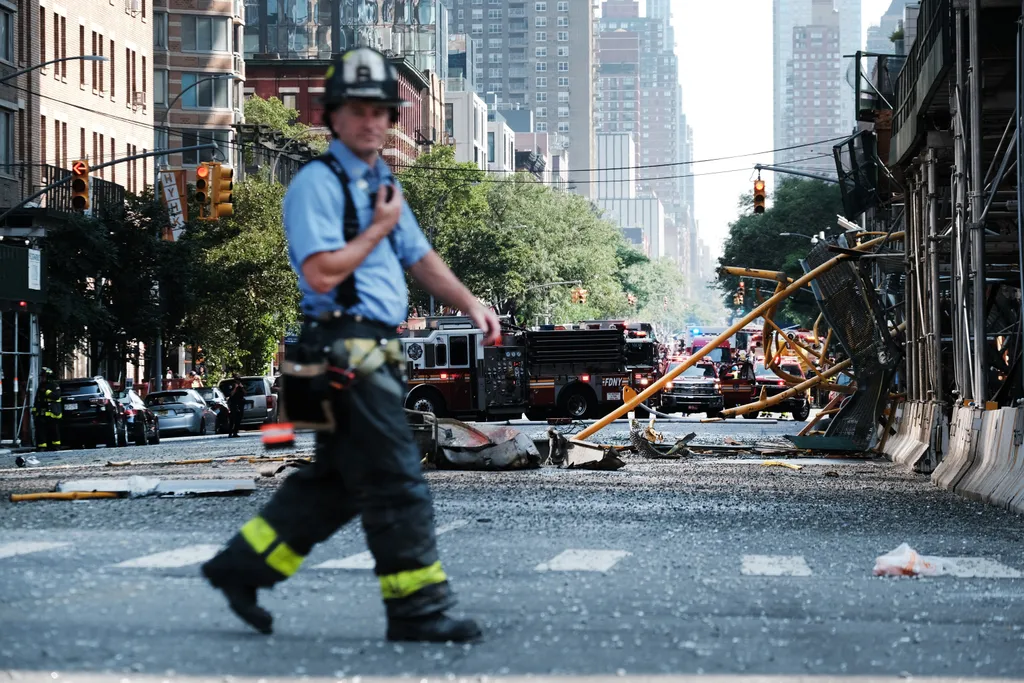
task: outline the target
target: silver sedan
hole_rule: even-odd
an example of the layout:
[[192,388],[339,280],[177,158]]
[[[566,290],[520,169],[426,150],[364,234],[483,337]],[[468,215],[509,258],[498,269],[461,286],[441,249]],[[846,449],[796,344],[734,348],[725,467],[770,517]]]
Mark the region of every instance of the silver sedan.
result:
[[215,430],[217,415],[197,392],[191,389],[182,389],[157,392],[147,395],[146,403],[159,417],[160,436],[175,433],[183,433],[203,435]]

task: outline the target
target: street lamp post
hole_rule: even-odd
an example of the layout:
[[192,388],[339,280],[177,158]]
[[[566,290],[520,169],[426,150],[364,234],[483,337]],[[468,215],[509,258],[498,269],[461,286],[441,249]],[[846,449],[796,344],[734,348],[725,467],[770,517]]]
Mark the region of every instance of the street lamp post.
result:
[[14,72],[6,75],[0,78],[0,84],[37,69],[53,64],[76,60],[105,62],[109,60],[106,56],[96,55],[78,55],[76,56],[58,58],[42,62]]
[[[234,74],[217,74],[197,80],[189,86],[183,89],[168,105],[164,113],[162,121],[161,129],[168,138],[164,143],[164,148],[169,145],[170,130],[168,126],[169,116],[174,106],[181,97],[190,90],[202,83],[225,78],[234,79]],[[167,157],[165,154],[161,162],[162,167],[167,165]]]
[[815,235],[808,235],[801,233],[785,232],[779,233],[779,236],[786,237],[801,237],[810,240],[812,244],[814,244],[821,240],[825,240],[825,233],[823,231]]

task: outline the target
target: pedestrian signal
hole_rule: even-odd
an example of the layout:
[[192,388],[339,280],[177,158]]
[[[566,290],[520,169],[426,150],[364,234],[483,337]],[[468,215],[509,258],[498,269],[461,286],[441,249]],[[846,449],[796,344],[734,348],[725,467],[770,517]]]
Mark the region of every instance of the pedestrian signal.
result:
[[84,211],[90,209],[89,188],[89,179],[90,169],[87,160],[76,160],[72,165],[72,173],[71,188],[72,192],[71,203],[72,209],[76,211]]
[[765,186],[765,182],[759,178],[754,183],[753,202],[754,200],[754,214],[762,214],[765,210],[765,201],[766,197]]
[[229,217],[233,215],[233,198],[232,194],[233,184],[233,168],[217,164],[213,169],[211,204],[211,218]]

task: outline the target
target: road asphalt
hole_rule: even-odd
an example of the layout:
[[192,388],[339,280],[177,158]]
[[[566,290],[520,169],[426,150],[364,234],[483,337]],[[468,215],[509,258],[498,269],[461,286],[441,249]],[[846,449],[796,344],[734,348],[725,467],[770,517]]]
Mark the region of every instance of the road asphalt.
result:
[[[198,566],[265,503],[290,469],[273,474],[284,463],[227,458],[264,454],[253,432],[240,438],[169,439],[156,446],[41,454],[39,467],[14,468],[11,455],[0,458],[0,664],[10,680],[98,682],[309,679],[416,680],[698,680],[709,681],[940,680],[1024,680],[1024,526],[1020,517],[934,489],[926,476],[902,471],[879,459],[794,459],[800,470],[764,465],[763,460],[722,455],[669,462],[629,457],[625,468],[614,472],[573,471],[554,468],[504,473],[430,471],[442,559],[460,598],[458,613],[477,617],[486,631],[484,642],[470,645],[395,645],[386,642],[377,585],[358,525],[351,525],[314,550],[299,574],[261,598],[277,619],[273,637],[249,632],[198,575]],[[49,489],[70,478],[131,475],[257,479],[252,496],[9,503],[7,493]],[[771,441],[800,427],[792,422],[734,420],[723,424],[667,423],[662,428],[680,435],[693,429],[707,444],[730,436],[743,443]],[[946,575],[914,578],[873,577],[875,558],[905,542],[926,555],[941,556]],[[312,441],[302,436],[292,454],[309,455]]]

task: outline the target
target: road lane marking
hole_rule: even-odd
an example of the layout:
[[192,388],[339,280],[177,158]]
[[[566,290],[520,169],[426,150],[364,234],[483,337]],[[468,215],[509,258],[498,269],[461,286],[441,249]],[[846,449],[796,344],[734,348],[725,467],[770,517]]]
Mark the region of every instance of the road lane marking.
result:
[[936,562],[939,571],[937,575],[953,576],[959,578],[1021,578],[1024,574],[1018,570],[988,558],[978,557],[937,557]]
[[20,555],[28,554],[52,549],[65,546],[70,544],[63,542],[12,542],[6,544],[0,545],[0,559]]
[[811,576],[812,572],[803,556],[765,555],[743,555],[741,573],[745,575],[766,576]]
[[218,545],[208,545],[203,544],[186,546],[181,548],[140,557],[122,562],[113,566],[120,568],[179,568],[201,563],[213,558],[222,547]]
[[607,572],[621,560],[631,554],[625,551],[611,550],[569,549],[561,553],[549,561],[537,565],[534,571],[578,571]]
[[[375,568],[375,561],[371,552],[365,551],[360,553],[334,560],[329,560],[314,566],[313,569],[371,570]],[[457,520],[436,529],[435,534],[437,536],[465,527],[470,523],[466,520]]]

